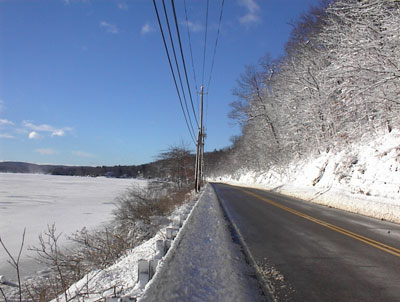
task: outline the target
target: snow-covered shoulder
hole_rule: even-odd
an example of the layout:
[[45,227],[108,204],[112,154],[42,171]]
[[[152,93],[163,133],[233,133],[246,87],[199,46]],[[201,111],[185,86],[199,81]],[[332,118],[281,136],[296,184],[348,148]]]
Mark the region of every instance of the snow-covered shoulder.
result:
[[147,286],[143,295],[139,301],[263,301],[262,294],[258,282],[252,274],[251,268],[247,265],[239,245],[233,242],[229,227],[214,191],[211,186],[207,186],[204,193],[188,219],[176,243],[176,249],[160,267],[153,279]]
[[[138,261],[141,259],[149,259],[155,252],[155,248],[154,248],[156,241],[163,237],[160,231],[156,236],[133,249],[113,265],[103,270],[93,271],[88,274],[69,288],[68,293],[68,297],[76,297],[71,301],[98,301],[103,298],[110,297],[117,295],[123,295],[128,291],[133,291],[137,286],[137,279]],[[59,299],[63,300],[62,295]]]
[[[138,280],[138,262],[142,259],[155,259],[157,254],[156,243],[168,237],[166,228],[162,229],[156,236],[130,251],[113,265],[103,270],[93,271],[70,287],[67,294],[74,301],[99,301],[103,299],[107,301],[164,301],[263,301],[262,291],[251,267],[246,263],[244,255],[240,246],[232,240],[232,235],[212,186],[207,186],[200,198],[193,207],[193,202],[182,206],[176,210],[170,218],[172,220],[191,210],[167,254],[159,260],[155,274],[145,287]],[[63,301],[65,297],[61,296],[57,301]]]
[[[102,301],[106,298],[106,301],[116,301],[121,297],[127,297],[127,301],[131,301],[128,297],[139,297],[142,293],[144,289],[143,285],[138,283],[138,264],[140,260],[145,259],[150,260],[158,253],[157,248],[157,241],[161,241],[166,238],[167,228],[162,228],[154,237],[134,248],[129,251],[112,265],[104,269],[100,270],[92,271],[71,286],[67,290],[68,301],[83,301],[87,302]],[[194,202],[189,202],[177,208],[167,220],[174,221],[192,209]],[[52,301],[65,301],[65,295],[61,294],[58,298]]]
[[263,172],[245,171],[240,171],[234,175],[226,175],[213,180],[239,185],[252,186],[270,189],[303,199],[360,214],[390,221],[400,223],[400,131],[395,130],[372,140],[367,136],[344,150],[336,152],[334,150],[311,157],[307,161],[295,162],[286,169],[278,168]]

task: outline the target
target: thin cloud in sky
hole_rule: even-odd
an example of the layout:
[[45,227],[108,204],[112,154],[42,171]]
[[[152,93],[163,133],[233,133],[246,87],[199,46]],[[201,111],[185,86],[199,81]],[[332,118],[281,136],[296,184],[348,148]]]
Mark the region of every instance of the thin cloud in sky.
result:
[[36,125],[30,122],[26,121],[24,121],[23,124],[24,126],[33,130],[40,131],[44,131],[51,132],[55,130],[54,127],[51,126],[46,124],[38,125]]
[[261,19],[259,15],[260,9],[260,7],[255,0],[238,0],[239,5],[244,7],[247,11],[247,13],[239,18],[239,22],[244,25],[248,26],[252,24],[256,24],[261,22]]
[[249,12],[254,13],[259,11],[260,9],[259,5],[257,4],[255,0],[239,0],[239,3],[240,5],[245,7]]
[[141,34],[144,35],[154,31],[154,28],[148,23],[147,23],[143,25],[141,29]]
[[24,135],[30,132],[31,131],[26,130],[28,129],[19,128],[15,128],[14,131],[15,132],[18,134],[20,134]]
[[52,132],[51,136],[63,136],[65,135],[65,131],[61,129],[57,130],[56,130]]
[[261,21],[260,17],[252,13],[249,13],[239,18],[240,23],[246,25],[255,24],[260,22]]
[[42,148],[34,150],[42,155],[52,155],[58,153],[54,150],[49,148]]
[[[0,119],[0,127],[5,128],[9,128],[9,126],[14,126],[14,123],[12,121],[5,119]],[[15,138],[14,136],[6,133],[0,133],[0,139],[11,139]],[[2,101],[0,101],[0,108],[2,104]]]
[[106,31],[107,32],[113,34],[118,34],[119,32],[119,31],[116,25],[111,23],[109,23],[105,21],[101,21],[99,25],[100,27],[105,29]]
[[186,26],[186,25],[188,26],[190,31],[193,32],[199,32],[203,30],[203,25],[201,24],[202,23],[189,21],[187,22],[181,23]]
[[68,5],[74,2],[78,2],[87,3],[91,0],[63,0],[64,4]]
[[0,126],[3,125],[14,125],[14,123],[6,119],[0,119]]
[[128,10],[128,5],[126,3],[122,2],[120,3],[118,3],[117,7],[122,10]]
[[28,136],[30,140],[31,139],[38,139],[42,137],[35,131],[31,131],[33,132],[30,132]]
[[72,154],[79,157],[89,158],[94,157],[94,155],[83,151],[75,150],[77,151],[72,151]]
[[50,125],[46,124],[36,125],[28,121],[23,121],[23,126],[34,131],[29,134],[34,133],[40,134],[37,132],[48,132],[50,133],[52,137],[57,136],[64,136],[66,135],[66,131],[72,131],[72,128],[68,127],[60,128],[56,128]]
[[7,139],[13,139],[14,137],[14,136],[7,134],[1,134],[0,132],[0,139],[4,138]]

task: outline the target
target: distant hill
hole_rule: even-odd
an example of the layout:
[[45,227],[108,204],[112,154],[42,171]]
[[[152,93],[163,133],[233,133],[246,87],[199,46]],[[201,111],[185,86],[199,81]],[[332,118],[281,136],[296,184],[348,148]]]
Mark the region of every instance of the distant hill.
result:
[[134,165],[128,166],[123,166],[119,165],[115,166],[99,166],[95,167],[89,166],[75,166],[53,165],[43,165],[21,162],[3,161],[5,162],[0,162],[0,172],[11,173],[32,173],[58,175],[79,176],[91,176],[95,177],[100,176],[123,178],[134,178],[138,177],[149,178],[156,178],[161,177],[162,171],[160,167],[161,161],[135,166]]
[[29,163],[21,162],[13,162],[9,161],[11,162],[0,162],[0,172],[17,173],[34,173],[47,174],[51,174],[51,171],[62,166],[48,165],[41,165]]
[[[187,155],[188,160],[179,160],[178,167],[174,167],[178,164],[174,160],[162,159],[150,163],[139,165],[132,165],[100,166],[76,166],[54,165],[44,165],[22,162],[7,161],[1,162],[0,160],[0,172],[7,173],[26,173],[47,174],[56,175],[79,176],[90,176],[94,177],[101,176],[121,178],[135,178],[139,177],[146,178],[161,178],[166,179],[170,178],[172,174],[171,169],[177,168],[179,170],[184,170],[189,173],[190,170],[194,168],[195,155]],[[217,168],[221,157],[229,151],[225,150],[215,151],[213,152],[205,152],[206,173],[208,173],[212,170]]]
[[150,164],[137,166],[99,166],[95,167],[87,166],[75,166],[53,165],[42,165],[30,163],[5,161],[6,162],[0,162],[0,172],[13,173],[32,173],[47,174],[58,175],[81,176],[96,176],[119,177],[131,178],[143,175],[143,172],[148,170]]

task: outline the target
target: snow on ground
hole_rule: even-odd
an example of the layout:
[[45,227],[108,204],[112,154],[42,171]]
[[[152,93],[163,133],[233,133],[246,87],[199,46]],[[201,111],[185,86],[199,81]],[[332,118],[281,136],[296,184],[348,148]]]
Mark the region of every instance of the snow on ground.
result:
[[[26,248],[38,244],[38,235],[47,229],[47,225],[55,223],[58,232],[69,234],[85,226],[89,228],[97,226],[111,218],[111,212],[114,207],[114,198],[133,185],[140,186],[147,186],[147,181],[143,180],[81,177],[42,175],[35,174],[0,173],[0,236],[14,256],[18,251],[23,231],[26,226],[25,250],[22,259],[22,273],[25,275],[33,273],[32,260],[27,259],[28,252]],[[6,262],[7,257],[4,251],[0,248],[0,275],[9,276],[14,273],[11,268]]]
[[[138,267],[138,260],[143,259],[149,259],[156,253],[155,246],[156,241],[162,239],[162,233],[160,232],[154,237],[128,252],[125,256],[121,257],[115,264],[103,270],[93,271],[70,287],[68,294],[69,297],[77,297],[68,301],[84,301],[88,302],[101,301],[105,297],[113,297],[115,292],[118,295],[125,295],[131,292],[141,293],[141,289],[137,287]],[[61,295],[58,301],[65,301],[63,295]],[[80,293],[86,293],[88,292],[92,294],[86,295],[80,295]]]
[[209,180],[225,182],[238,185],[255,186],[268,189],[314,202],[345,210],[389,221],[400,223],[400,131],[394,130],[390,133],[387,133],[372,141],[367,137],[361,138],[360,142],[355,143],[346,149],[339,152],[332,151],[311,157],[306,161],[293,163],[287,170],[270,169],[264,173],[256,173],[252,171],[240,171],[234,175],[228,175]]
[[138,297],[140,302],[156,301],[264,301],[261,290],[252,270],[246,263],[241,247],[233,242],[231,233],[216,196],[211,186],[207,186],[204,193],[195,205],[189,203],[182,206],[175,211],[170,218],[172,220],[191,209],[191,213],[184,223],[167,254],[161,259],[154,276],[144,289],[137,283],[138,277],[138,259],[145,259],[149,260],[156,255],[155,245],[157,240],[165,238],[166,228],[162,229],[154,238],[133,249],[113,265],[102,271],[92,272],[69,288],[69,294],[73,296],[77,293],[86,291],[98,293],[78,298],[71,301],[99,301],[104,297],[112,297],[114,292],[114,286],[118,296],[127,297]]
[[252,269],[247,265],[242,251],[239,245],[233,242],[231,233],[216,196],[211,186],[207,186],[202,197],[187,221],[182,231],[174,244],[177,248],[172,253],[168,254],[165,260],[159,267],[155,276],[147,286],[144,294],[139,301],[252,301],[263,301],[258,282],[252,274]]
[[[136,297],[141,295],[144,290],[143,286],[137,283],[138,279],[138,261],[141,259],[149,260],[157,254],[156,244],[157,240],[161,240],[166,238],[166,228],[162,228],[154,237],[131,250],[124,256],[119,259],[116,263],[103,270],[93,271],[71,286],[68,291],[68,297],[76,297],[69,301],[83,301],[88,302],[101,301],[106,297],[113,297],[115,292],[119,296],[132,296]],[[185,213],[189,212],[193,207],[193,202],[189,202],[181,206],[174,211],[168,219],[172,222]],[[168,255],[174,253],[175,245],[170,248]],[[64,296],[60,294],[59,301],[65,301]],[[89,292],[89,295],[80,295],[80,293],[86,293]]]

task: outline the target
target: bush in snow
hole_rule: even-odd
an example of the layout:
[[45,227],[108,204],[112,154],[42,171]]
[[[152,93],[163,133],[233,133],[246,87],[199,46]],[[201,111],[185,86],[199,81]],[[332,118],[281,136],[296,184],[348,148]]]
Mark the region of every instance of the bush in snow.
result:
[[153,236],[160,228],[160,224],[164,223],[156,217],[168,216],[175,208],[183,203],[187,199],[187,195],[190,191],[189,186],[177,186],[172,183],[156,183],[150,183],[148,189],[136,190],[130,190],[118,198],[116,203],[117,205],[113,213],[115,228],[120,232],[125,234],[128,239],[135,241],[143,241]]
[[[69,301],[79,295],[86,295],[88,290],[83,287],[82,292],[72,294],[68,292],[68,288],[78,280],[82,279],[88,272],[96,270],[98,272],[111,265],[129,250],[155,235],[158,230],[170,222],[165,217],[177,207],[186,201],[191,188],[171,183],[153,182],[146,188],[132,188],[116,199],[116,208],[113,212],[114,217],[111,223],[98,229],[90,230],[84,228],[67,237],[71,244],[67,248],[59,245],[59,240],[63,233],[57,232],[55,225],[49,226],[47,230],[39,236],[39,244],[29,249],[36,252],[36,258],[39,263],[43,264],[44,268],[40,274],[24,283],[22,292],[23,300],[40,301],[40,297],[45,297],[45,302],[61,296],[63,301]],[[11,290],[8,294],[7,300],[13,300],[18,297],[18,292]]]

